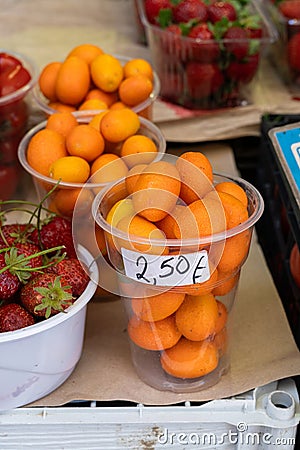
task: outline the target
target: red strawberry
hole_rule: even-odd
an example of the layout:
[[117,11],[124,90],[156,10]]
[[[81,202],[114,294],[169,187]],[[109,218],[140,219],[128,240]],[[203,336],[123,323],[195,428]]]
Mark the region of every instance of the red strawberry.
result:
[[214,36],[212,32],[208,27],[207,23],[201,23],[193,27],[188,35],[188,37],[199,40],[201,42],[196,42],[191,44],[192,48],[192,56],[194,60],[204,62],[212,62],[217,60],[220,54],[220,49],[219,44],[215,41]]
[[237,19],[237,15],[236,11],[234,7],[231,3],[224,1],[226,2],[220,1],[216,1],[208,6],[208,12],[209,20],[213,23],[219,22],[222,18],[226,18],[230,21],[234,21]]
[[259,62],[259,54],[255,54],[247,57],[244,61],[232,61],[229,65],[226,71],[227,76],[233,81],[243,82],[244,83],[248,83],[252,80],[256,73],[258,68]]
[[285,0],[279,4],[279,9],[281,13],[281,14],[290,19],[295,19],[299,20],[300,18],[300,0]]
[[183,0],[175,6],[173,10],[173,18],[175,22],[179,23],[184,22],[182,23],[188,22],[193,19],[199,22],[205,22],[208,18],[207,6],[200,0]]
[[42,273],[31,279],[28,283],[21,288],[20,297],[21,303],[29,312],[35,316],[47,318],[60,312],[63,311],[71,305],[74,300],[71,287],[65,279],[53,273]]
[[0,332],[7,332],[12,331],[26,327],[34,324],[35,320],[33,316],[26,310],[20,305],[16,303],[11,303],[4,306],[0,307]]
[[31,240],[37,245],[45,249],[48,249],[59,246],[64,245],[68,257],[76,257],[76,253],[73,242],[72,231],[72,225],[70,221],[60,216],[56,216],[47,223],[42,226],[39,234],[37,228],[31,235]]
[[238,26],[231,26],[225,33],[223,37],[224,39],[224,45],[226,49],[234,55],[236,59],[240,60],[247,56],[249,49],[249,40],[246,30]]
[[298,72],[300,72],[300,56],[299,58],[300,50],[300,33],[297,33],[290,38],[287,45],[288,60],[291,68],[292,69]]
[[87,273],[82,266],[81,262],[76,258],[69,258],[71,259],[66,258],[53,266],[51,266],[47,269],[47,273],[48,272],[54,273],[63,277],[72,288],[73,296],[77,297],[81,295],[85,289],[90,279]]
[[186,67],[187,82],[189,90],[191,96],[199,100],[209,96],[217,91],[222,85],[224,81],[224,78],[222,73],[216,64],[193,62],[189,62]]
[[179,103],[184,89],[184,80],[183,75],[179,70],[169,72],[167,71],[160,71],[160,78],[162,81],[162,85],[161,96],[166,99]]
[[166,9],[170,8],[171,10],[172,6],[170,0],[145,0],[145,5],[144,3],[145,11],[146,15],[149,22],[153,24],[158,24],[158,19],[159,13],[162,9]]
[[165,30],[169,32],[168,33],[164,33],[160,35],[161,42],[161,46],[164,52],[171,55],[181,55],[182,51],[182,44],[181,39],[182,35],[182,31],[179,25],[177,24],[172,24],[165,28]]
[[10,262],[7,259],[9,254],[5,253],[0,253],[0,298],[5,300],[11,298],[18,290],[20,286],[20,281],[17,275],[10,270],[6,268]]
[[34,227],[27,224],[23,224],[13,223],[15,224],[10,224],[2,225],[0,228],[0,243],[4,243],[6,247],[7,246],[11,246],[16,242],[25,242],[27,241],[30,234],[34,228]]
[[[40,248],[37,245],[33,244],[26,242],[28,243],[16,243],[15,246],[18,255],[23,255],[25,259],[26,258],[32,256],[33,256],[39,252],[40,252]],[[36,256],[30,259],[28,259],[28,265],[32,268],[38,268],[42,266],[43,262],[42,256],[40,255],[36,255]],[[31,272],[29,273],[33,274],[36,272]]]

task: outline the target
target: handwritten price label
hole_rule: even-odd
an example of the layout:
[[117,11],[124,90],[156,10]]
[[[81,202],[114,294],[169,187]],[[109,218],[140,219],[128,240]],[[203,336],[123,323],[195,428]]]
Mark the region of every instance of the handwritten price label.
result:
[[123,248],[121,249],[125,270],[125,274],[133,280],[142,282],[149,285],[166,286],[181,286],[201,283],[210,279],[210,273],[208,261],[208,256],[205,250],[193,253],[174,255],[155,255],[143,254]]

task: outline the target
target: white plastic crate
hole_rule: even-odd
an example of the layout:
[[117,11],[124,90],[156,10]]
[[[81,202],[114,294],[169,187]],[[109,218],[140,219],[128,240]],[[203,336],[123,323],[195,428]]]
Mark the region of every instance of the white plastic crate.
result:
[[49,450],[72,450],[113,449],[140,450],[170,449],[174,450],[185,449],[241,449],[245,450],[266,449],[278,449],[287,450],[295,448],[296,433],[300,418],[299,399],[295,382],[290,378],[260,387],[235,397],[213,401],[199,405],[187,402],[182,406],[146,406],[142,405],[119,407],[112,406],[98,407],[96,402],[91,402],[89,407],[78,406],[61,407],[25,408],[16,409],[0,414],[0,450],[42,449]]

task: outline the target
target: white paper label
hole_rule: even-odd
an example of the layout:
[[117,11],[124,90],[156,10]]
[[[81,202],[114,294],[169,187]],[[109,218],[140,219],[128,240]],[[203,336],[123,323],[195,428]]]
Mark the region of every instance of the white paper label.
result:
[[166,286],[180,286],[196,284],[206,281],[210,278],[210,274],[207,251],[203,250],[198,252],[174,255],[157,255],[143,254],[123,248],[121,249],[125,270],[125,274],[132,279],[149,285]]

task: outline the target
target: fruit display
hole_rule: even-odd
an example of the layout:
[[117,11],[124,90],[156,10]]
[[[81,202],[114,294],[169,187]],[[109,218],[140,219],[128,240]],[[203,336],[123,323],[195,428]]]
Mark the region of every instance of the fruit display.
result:
[[[4,223],[11,211],[8,206],[1,215],[0,247],[0,333],[9,332],[33,325],[65,310],[72,305],[77,298],[84,292],[90,280],[87,270],[78,259],[73,242],[71,221],[53,214],[49,214],[41,221],[34,225],[31,217],[27,222],[18,222]],[[38,215],[36,210],[33,215]],[[2,202],[2,206],[6,204]]]
[[59,185],[47,198],[47,208],[64,217],[71,219],[76,202],[80,202],[82,216],[89,214],[92,201],[96,193],[108,183],[125,177],[128,172],[134,165],[148,162],[159,159],[165,151],[166,143],[164,138],[158,127],[129,108],[124,108],[115,110],[105,110],[93,116],[84,117],[68,112],[60,112],[54,113],[45,121],[39,124],[28,132],[23,138],[19,148],[19,159],[22,166],[32,177],[40,201],[55,185]]
[[104,229],[108,257],[112,265],[119,274],[120,293],[123,298],[128,316],[128,334],[135,366],[138,374],[145,382],[158,389],[179,392],[192,392],[216,383],[229,366],[228,350],[228,330],[229,318],[236,294],[241,268],[247,258],[253,227],[263,212],[263,200],[254,187],[242,179],[230,178],[215,174],[209,160],[202,152],[185,152],[178,157],[165,154],[162,160],[141,166],[138,170],[129,171],[125,179],[113,184],[97,195],[93,207],[94,220]]
[[20,141],[26,130],[28,115],[28,106],[25,100],[26,96],[33,87],[36,81],[36,70],[32,62],[28,60],[25,56],[6,50],[0,49],[0,199],[5,200],[12,198],[17,188],[19,180],[20,174],[17,155],[17,149]]
[[161,96],[171,102],[193,109],[210,109],[220,107],[243,105],[252,101],[245,95],[245,88],[254,80],[259,68],[260,61],[268,44],[273,41],[275,36],[272,28],[257,5],[248,0],[228,1],[224,2],[195,0],[183,0],[176,2],[169,0],[138,0],[139,11],[141,20],[145,28],[153,63],[161,83]]
[[38,84],[34,92],[34,96],[40,108],[48,114],[58,111],[99,111],[105,109],[119,109],[123,107],[130,108],[147,118],[151,118],[153,103],[158,95],[160,86],[158,78],[150,63],[142,58],[132,58],[117,56],[107,53],[101,48],[94,44],[81,44],[71,49],[63,61],[51,61],[43,67],[39,75]]
[[300,0],[269,0],[269,2],[267,3],[270,15],[278,31],[279,38],[275,45],[271,49],[271,58],[278,71],[286,82],[288,84],[293,88],[299,88],[300,84],[300,63],[299,59],[300,45]]

